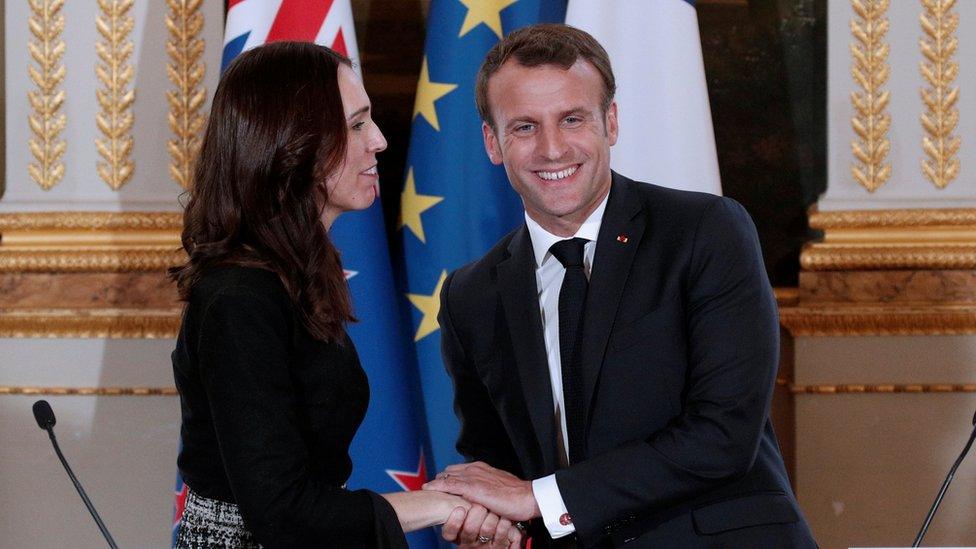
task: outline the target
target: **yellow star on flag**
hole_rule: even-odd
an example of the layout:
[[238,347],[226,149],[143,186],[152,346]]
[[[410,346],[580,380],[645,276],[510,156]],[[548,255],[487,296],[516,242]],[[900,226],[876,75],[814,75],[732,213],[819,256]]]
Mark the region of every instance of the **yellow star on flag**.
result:
[[457,88],[457,84],[450,84],[431,82],[429,75],[427,58],[426,55],[423,59],[421,72],[419,78],[413,116],[422,115],[435,130],[440,131],[435,104],[435,101]]
[[415,343],[439,329],[437,317],[439,310],[441,289],[447,277],[446,269],[441,274],[432,295],[418,294],[407,294],[408,298],[413,305],[422,312],[423,316],[417,330],[415,337]]
[[462,37],[479,24],[483,23],[491,29],[501,39],[503,36],[500,12],[508,6],[516,2],[518,0],[459,0],[468,10],[458,36]]
[[417,194],[412,169],[410,167],[404,188],[401,194],[401,210],[398,228],[408,227],[422,243],[426,243],[421,214],[444,199],[440,196]]

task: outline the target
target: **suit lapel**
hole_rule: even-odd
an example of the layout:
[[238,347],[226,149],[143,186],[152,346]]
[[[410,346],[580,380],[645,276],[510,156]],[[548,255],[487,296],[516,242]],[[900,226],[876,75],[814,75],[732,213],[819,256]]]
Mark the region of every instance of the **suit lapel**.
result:
[[589,283],[583,329],[582,359],[584,400],[587,404],[587,422],[595,388],[616,314],[632,264],[646,225],[645,217],[639,214],[642,209],[639,198],[632,186],[638,184],[613,172],[613,182],[597,241],[597,246]]
[[513,237],[509,247],[510,257],[497,265],[499,293],[501,297],[515,357],[516,365],[525,401],[544,461],[544,471],[554,471],[556,466],[554,419],[554,407],[540,315],[535,272],[536,266],[528,229],[524,225]]

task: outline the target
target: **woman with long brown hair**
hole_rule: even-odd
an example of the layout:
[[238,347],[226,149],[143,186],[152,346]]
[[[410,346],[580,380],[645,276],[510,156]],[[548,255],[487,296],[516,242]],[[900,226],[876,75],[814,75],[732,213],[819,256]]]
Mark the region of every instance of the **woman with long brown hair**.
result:
[[187,305],[172,362],[182,408],[182,446],[178,466],[189,490],[177,546],[184,547],[291,547],[302,546],[357,547],[405,546],[403,532],[443,523],[452,515],[456,523],[469,506],[463,499],[437,492],[405,492],[380,495],[366,490],[348,491],[344,486],[352,468],[348,447],[366,412],[370,388],[344,324],[355,320],[338,252],[329,240],[328,229],[341,212],[367,208],[377,196],[376,154],[386,147],[385,139],[371,119],[369,100],[348,59],[311,43],[278,42],[243,53],[226,70],[217,89],[197,162],[182,237],[188,263],[170,271]]

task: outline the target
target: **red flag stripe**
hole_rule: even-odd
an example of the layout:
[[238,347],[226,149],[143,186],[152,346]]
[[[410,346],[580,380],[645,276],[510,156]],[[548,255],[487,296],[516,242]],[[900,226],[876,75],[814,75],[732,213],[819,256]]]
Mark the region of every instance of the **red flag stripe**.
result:
[[336,36],[331,46],[330,45],[331,49],[340,54],[347,57],[349,56],[343,34],[342,28],[340,27]]
[[333,3],[333,0],[283,0],[265,42],[269,42],[285,40],[314,41]]
[[245,0],[228,0],[227,5],[227,9],[228,11],[237,4],[238,4],[244,1]]

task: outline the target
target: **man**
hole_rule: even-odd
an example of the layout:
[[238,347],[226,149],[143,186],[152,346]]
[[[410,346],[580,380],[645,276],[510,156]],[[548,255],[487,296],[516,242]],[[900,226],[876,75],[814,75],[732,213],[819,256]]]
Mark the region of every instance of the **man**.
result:
[[[440,317],[444,361],[455,387],[455,406],[462,424],[457,447],[472,463],[449,467],[426,487],[456,493],[512,520],[533,520],[533,545],[614,546],[633,541],[634,547],[814,547],[815,543],[793,495],[768,415],[777,366],[778,332],[776,309],[750,216],[735,201],[711,195],[671,190],[630,180],[609,170],[610,146],[616,142],[618,123],[614,79],[605,50],[587,33],[562,25],[539,25],[514,32],[490,51],[478,75],[477,98],[486,149],[493,164],[504,164],[511,184],[523,199],[526,223],[505,237],[481,259],[454,272],[442,287]],[[480,514],[446,526],[449,535],[478,532]]]

